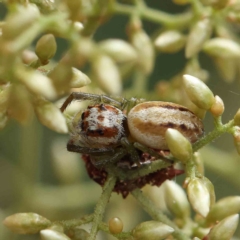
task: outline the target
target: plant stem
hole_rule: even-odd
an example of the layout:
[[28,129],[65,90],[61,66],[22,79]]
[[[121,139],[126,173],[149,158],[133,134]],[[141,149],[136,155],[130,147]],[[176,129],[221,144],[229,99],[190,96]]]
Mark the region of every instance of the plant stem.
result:
[[99,226],[103,218],[103,215],[106,208],[106,206],[110,198],[111,194],[116,182],[116,177],[110,174],[108,174],[108,177],[103,187],[102,195],[101,196],[95,208],[95,210],[93,216],[92,228],[90,234],[90,235],[88,238],[88,240],[95,240]]
[[171,234],[173,235],[175,239],[182,240],[190,240],[190,238],[183,233],[173,222],[156,207],[151,200],[143,195],[140,189],[136,189],[131,192],[132,194],[140,204],[145,211],[155,220],[159,221],[170,226],[176,230]]
[[229,122],[223,125],[217,125],[217,126],[213,131],[209,133],[204,137],[197,142],[193,144],[193,150],[194,152],[197,151],[204,146],[211,142],[215,139],[217,138],[222,134],[226,132],[231,132],[234,125],[234,120],[230,120]]
[[167,26],[170,28],[182,28],[188,26],[193,16],[192,12],[187,12],[180,14],[170,14],[163,12],[159,10],[152,9],[147,7],[143,9],[144,8],[141,8],[142,12],[139,12],[139,8],[137,8],[134,6],[127,5],[125,4],[115,3],[115,4],[112,11],[119,14],[132,15],[137,11],[138,16],[144,19]]

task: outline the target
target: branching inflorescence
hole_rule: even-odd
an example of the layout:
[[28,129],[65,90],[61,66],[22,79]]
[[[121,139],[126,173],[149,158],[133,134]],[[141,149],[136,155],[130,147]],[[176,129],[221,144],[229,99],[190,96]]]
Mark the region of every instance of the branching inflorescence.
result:
[[[211,76],[211,72],[202,68],[199,54],[203,53],[210,56],[221,76],[228,82],[232,82],[239,74],[239,65],[240,51],[239,38],[231,25],[240,23],[240,0],[172,0],[173,4],[186,6],[186,10],[177,14],[172,14],[147,6],[148,1],[138,0],[127,1],[107,0],[99,1],[69,0],[57,1],[1,1],[7,8],[7,15],[0,25],[0,129],[4,128],[11,118],[22,124],[30,123],[34,112],[41,124],[58,133],[70,133],[70,139],[67,144],[67,151],[80,153],[89,176],[102,187],[102,193],[97,202],[93,213],[77,219],[52,221],[36,213],[16,213],[5,218],[4,225],[14,232],[20,234],[40,234],[42,240],[78,240],[82,239],[95,240],[99,229],[119,239],[164,239],[195,240],[232,239],[238,224],[238,213],[240,209],[240,196],[225,197],[216,202],[214,184],[204,175],[202,156],[197,151],[210,143],[224,133],[232,134],[238,154],[240,151],[240,109],[228,123],[223,124],[221,118],[224,111],[224,101],[211,91],[205,83]],[[131,194],[152,219],[140,223],[130,231],[123,232],[123,221],[114,215],[107,225],[104,220],[108,202],[113,192],[119,193],[125,198]],[[167,81],[157,81],[154,90],[148,90],[150,77],[156,64],[156,53],[173,54],[185,50],[186,65],[183,70]],[[94,34],[99,27],[109,21],[113,15],[125,15],[129,17],[126,33],[129,41],[118,39],[108,39],[98,42],[94,38]],[[139,190],[147,185],[160,186],[166,207],[171,214],[170,218],[156,205],[146,192]],[[64,38],[68,43],[67,49],[59,61],[52,60],[57,50],[57,38]],[[145,31],[142,24],[145,19],[160,26],[152,39]],[[211,114],[214,122],[214,129],[208,133],[204,133],[203,120],[207,112]],[[170,180],[181,174],[185,174],[183,187]],[[91,224],[89,232],[81,227],[87,224]],[[123,80],[130,78],[132,83],[123,84]],[[191,207],[196,214],[195,218],[191,218]],[[37,38],[34,52],[31,47]],[[85,192],[80,198],[87,197],[89,192]]]

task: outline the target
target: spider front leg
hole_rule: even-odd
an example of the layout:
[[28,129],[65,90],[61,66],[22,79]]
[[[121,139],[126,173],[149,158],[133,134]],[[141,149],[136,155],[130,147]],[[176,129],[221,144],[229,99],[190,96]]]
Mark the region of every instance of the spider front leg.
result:
[[95,155],[101,155],[110,154],[114,154],[114,149],[110,148],[97,148],[83,147],[79,145],[74,144],[72,140],[69,140],[67,144],[67,150],[71,152],[75,152],[84,154]]
[[122,108],[123,104],[124,106],[126,101],[127,102],[123,97],[122,102],[116,100],[112,98],[105,95],[101,95],[88,93],[78,92],[72,92],[65,101],[60,109],[63,113],[67,107],[72,101],[77,100],[88,100],[101,103],[106,103],[115,106],[119,108]]

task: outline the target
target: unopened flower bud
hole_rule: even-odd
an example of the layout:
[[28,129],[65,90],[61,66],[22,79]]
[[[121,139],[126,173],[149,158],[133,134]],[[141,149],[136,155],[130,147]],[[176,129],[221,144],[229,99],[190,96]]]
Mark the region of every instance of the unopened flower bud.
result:
[[213,38],[209,40],[204,44],[203,51],[212,56],[220,57],[233,58],[239,58],[240,56],[240,48],[239,44],[230,39],[218,38]]
[[22,52],[22,56],[21,57],[24,64],[30,64],[35,61],[37,60],[37,56],[36,56],[35,52],[34,52],[30,50],[27,49]]
[[201,215],[201,216],[206,217],[209,211],[210,207],[210,195],[208,189],[201,179],[197,178],[195,178],[190,180],[187,186],[187,193],[189,201],[194,210]]
[[48,77],[36,71],[31,70],[25,71],[24,69],[20,69],[18,72],[19,79],[28,89],[30,91],[35,94],[42,96],[48,99],[52,99],[56,98],[57,94],[52,82]]
[[71,67],[68,65],[61,62],[55,67],[55,68],[48,73],[48,77],[51,79],[54,86],[58,94],[62,94],[68,91],[70,87],[71,81],[71,80],[73,77],[73,72],[72,67]]
[[187,58],[190,58],[197,54],[202,48],[207,39],[211,36],[212,30],[212,20],[208,18],[204,18],[196,23],[191,30],[189,35],[188,36],[186,45],[185,54]]
[[200,108],[207,110],[211,108],[212,105],[214,104],[215,100],[214,96],[212,92],[207,86],[206,84],[201,81],[201,80],[193,76],[189,75],[184,75],[183,78],[184,88],[185,90],[192,102]]
[[109,231],[113,234],[117,234],[122,232],[123,228],[123,223],[121,219],[117,217],[113,217],[115,218],[111,218],[109,221]]
[[128,43],[125,41],[118,39],[107,39],[109,40],[105,40],[99,43],[98,46],[105,54],[109,55],[112,59],[118,63],[126,63],[133,62],[137,60],[137,53],[135,49]]
[[67,125],[64,116],[61,112],[59,108],[58,108],[53,104],[43,99],[37,99],[36,101],[35,99],[34,106],[35,112],[40,122],[45,126],[59,133],[67,133],[68,131]]
[[239,219],[239,215],[237,214],[233,215],[232,215],[224,219],[215,225],[211,230],[206,239],[211,240],[227,240],[232,239],[233,235],[235,232],[237,228]]
[[86,230],[76,227],[72,229],[70,229],[67,233],[67,234],[71,239],[72,240],[83,240],[88,239],[90,234]]
[[174,30],[170,30],[162,33],[155,39],[154,44],[154,45],[158,51],[168,53],[173,53],[177,52],[183,48],[185,44],[186,40],[184,35],[178,31]]
[[209,224],[214,223],[223,219],[231,215],[237,214],[240,210],[240,196],[231,196],[222,199],[218,201],[212,206],[210,211],[208,215],[207,214],[206,222]]
[[187,139],[177,130],[169,128],[170,129],[167,129],[165,136],[167,143],[168,146],[172,155],[178,159],[182,162],[185,163],[191,159],[192,157],[192,148],[191,144],[188,139]]
[[239,155],[240,153],[240,127],[238,126],[237,125],[234,129],[233,138],[234,136],[234,144]]
[[99,55],[94,59],[93,60],[92,65],[92,69],[94,76],[94,77],[97,82],[106,93],[112,95],[120,95],[120,94],[122,90],[122,85],[120,77],[120,74],[116,65],[111,58],[106,55]]
[[164,239],[174,232],[174,229],[171,227],[167,225],[160,222],[154,221],[146,221],[148,222],[143,222],[134,228],[132,234],[135,240],[144,240],[146,239],[151,240],[159,239],[158,240]]
[[15,84],[11,86],[11,89],[10,94],[8,100],[8,111],[7,109],[8,114],[10,117],[15,119],[21,123],[22,124],[23,124],[27,123],[30,119],[31,115],[32,117],[33,110],[29,93],[25,87],[21,84]]
[[75,68],[72,68],[72,75],[73,73],[70,85],[71,88],[80,88],[85,86],[91,83],[91,79],[90,81],[89,77],[79,70]]
[[6,218],[3,223],[7,227],[12,231],[19,234],[33,234],[37,233],[41,230],[47,228],[51,223],[49,220],[35,213],[16,213],[18,214],[14,214]]
[[164,195],[166,204],[169,210],[178,218],[185,218],[190,216],[190,206],[185,193],[183,189],[178,184],[173,181],[166,180],[164,183]]
[[63,233],[53,230],[49,229],[45,229],[45,230],[40,231],[41,240],[71,240],[68,236]]
[[234,125],[240,126],[240,109],[238,109],[238,110],[234,117]]
[[222,100],[219,96],[216,95],[215,97],[215,101],[209,110],[212,114],[214,117],[218,117],[222,115],[224,111],[224,104]]
[[54,36],[51,34],[45,34],[47,35],[43,35],[37,42],[35,51],[36,53],[36,54],[42,63],[43,64],[47,64],[49,59],[50,59],[55,55],[57,48],[56,42]]
[[15,12],[14,11],[10,13],[7,17],[5,24],[2,27],[2,37],[7,40],[12,40],[22,33],[27,29],[40,17],[40,13],[38,9],[35,4],[29,4],[31,3],[24,5],[19,5],[21,4],[16,5]]
[[151,73],[154,66],[154,56],[155,58],[154,49],[150,38],[144,30],[142,29],[141,28],[131,32],[131,37],[130,35],[131,42],[138,54],[138,65],[141,70],[146,74],[147,74]]
[[209,193],[210,199],[210,207],[214,205],[216,200],[215,192],[214,187],[214,186],[211,181],[207,178],[206,177],[202,177],[201,180],[203,184],[207,187]]

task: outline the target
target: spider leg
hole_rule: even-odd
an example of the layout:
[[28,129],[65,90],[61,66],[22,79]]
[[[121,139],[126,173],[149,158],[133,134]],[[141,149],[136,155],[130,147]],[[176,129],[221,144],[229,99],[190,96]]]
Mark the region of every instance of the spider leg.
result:
[[75,100],[88,100],[97,102],[110,104],[119,108],[122,108],[123,103],[124,103],[128,100],[122,99],[122,102],[116,100],[112,98],[105,95],[101,95],[88,93],[80,92],[72,92],[68,97],[63,104],[60,109],[63,113],[64,111],[71,102]]
[[94,155],[99,155],[114,154],[114,150],[111,148],[94,148],[84,147],[77,145],[76,145],[70,140],[67,145],[67,150],[71,152],[75,152],[80,153]]
[[122,137],[121,140],[120,139],[122,145],[127,151],[130,155],[133,162],[137,163],[138,166],[140,166],[140,161],[138,153],[136,150],[136,148],[130,143],[126,137]]
[[143,152],[149,153],[150,155],[155,157],[156,159],[160,159],[166,162],[172,162],[172,160],[161,154],[148,147],[145,146],[137,142],[136,142],[132,145],[136,148],[142,151]]

